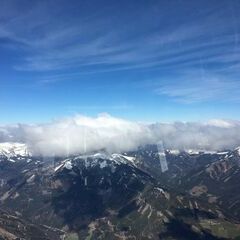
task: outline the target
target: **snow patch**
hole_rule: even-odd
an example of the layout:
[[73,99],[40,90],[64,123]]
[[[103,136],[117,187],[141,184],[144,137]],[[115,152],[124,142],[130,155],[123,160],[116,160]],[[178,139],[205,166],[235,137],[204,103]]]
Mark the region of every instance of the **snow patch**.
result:
[[71,161],[67,161],[64,165],[65,168],[69,170],[72,170],[72,165]]
[[238,147],[234,150],[236,150],[239,156],[240,156],[240,147]]
[[106,167],[107,165],[107,161],[104,160],[103,162],[100,162],[100,167],[101,169]]

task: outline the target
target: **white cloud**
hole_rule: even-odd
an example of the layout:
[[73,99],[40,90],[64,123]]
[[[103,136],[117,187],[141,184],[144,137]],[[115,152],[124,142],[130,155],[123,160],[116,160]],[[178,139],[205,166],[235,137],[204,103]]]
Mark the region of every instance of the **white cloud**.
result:
[[119,152],[137,149],[141,145],[157,143],[160,140],[162,140],[166,148],[175,149],[197,149],[218,150],[235,148],[240,145],[240,121],[217,120],[213,120],[206,123],[185,122],[146,124],[129,121],[113,117],[107,114],[102,114],[95,118],[79,115],[44,124],[32,125],[25,125],[21,124],[13,126],[4,126],[0,128],[0,142],[6,141],[25,142],[35,154],[52,155],[66,155],[98,150],[103,148],[110,152]]
[[209,120],[207,123],[208,125],[222,128],[230,128],[234,127],[234,125],[238,122],[233,121],[229,121],[228,119],[228,121],[221,119],[211,119],[213,120]]

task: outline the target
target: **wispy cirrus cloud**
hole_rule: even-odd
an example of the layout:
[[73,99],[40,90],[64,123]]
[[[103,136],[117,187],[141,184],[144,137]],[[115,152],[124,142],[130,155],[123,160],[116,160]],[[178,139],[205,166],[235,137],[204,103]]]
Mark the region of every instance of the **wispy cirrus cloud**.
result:
[[[161,12],[154,24],[151,18],[154,13],[151,5],[144,7],[139,4],[138,9],[130,15],[111,15],[111,11],[117,10],[117,6],[104,7],[89,15],[84,14],[84,6],[79,7],[80,14],[75,16],[66,4],[54,4],[54,0],[48,2],[29,4],[23,12],[23,7],[5,2],[6,13],[1,13],[0,17],[4,18],[4,23],[0,28],[0,38],[4,39],[22,51],[22,61],[15,63],[15,69],[25,71],[47,71],[67,69],[73,69],[80,72],[89,72],[94,67],[96,72],[101,71],[114,71],[139,68],[173,68],[177,65],[187,65],[192,66],[200,61],[218,64],[222,63],[231,64],[236,57],[236,49],[234,54],[230,46],[238,44],[236,40],[238,26],[229,24],[228,9],[220,5],[219,9],[212,9],[201,11],[189,11],[189,15],[174,24],[169,20],[172,15],[176,14],[175,10],[164,4],[156,4],[155,8],[166,8],[166,12]],[[95,8],[85,6],[89,12]],[[163,23],[168,22],[168,29]],[[129,13],[132,9],[125,8]],[[142,18],[136,18],[140,13]],[[188,12],[187,8],[182,10]]]
[[[0,13],[0,47],[7,51],[16,53],[9,65],[20,74],[29,74],[34,86],[41,87],[45,85],[71,81],[81,81],[85,75],[123,71],[148,72],[150,78],[156,77],[156,82],[148,88],[155,93],[182,104],[216,101],[221,102],[239,102],[240,85],[239,80],[240,44],[239,40],[240,24],[240,17],[236,10],[239,4],[232,1],[223,1],[217,5],[213,4],[208,8],[207,1],[180,5],[178,1],[171,3],[158,2],[143,4],[139,3],[131,6],[128,1],[112,2],[103,6],[97,1],[93,4],[70,0],[69,4],[61,0],[57,5],[55,0],[30,2],[23,0],[22,4],[11,1],[4,1]],[[102,111],[128,109],[130,105],[102,106],[95,104],[91,106],[80,105],[75,109],[80,111],[88,109]],[[152,76],[151,71],[157,70],[158,77]],[[140,75],[138,85],[143,80]],[[132,84],[126,83],[128,88]],[[124,13],[118,10],[124,9]]]
[[240,90],[240,82],[236,79],[232,79],[232,77],[226,78],[216,74],[210,74],[202,69],[202,71],[196,70],[193,72],[187,72],[178,76],[176,76],[171,80],[164,81],[164,80],[160,83],[155,85],[155,92],[160,95],[164,95],[169,97],[173,100],[183,103],[192,103],[212,101],[223,102],[240,102],[240,96],[237,94]]

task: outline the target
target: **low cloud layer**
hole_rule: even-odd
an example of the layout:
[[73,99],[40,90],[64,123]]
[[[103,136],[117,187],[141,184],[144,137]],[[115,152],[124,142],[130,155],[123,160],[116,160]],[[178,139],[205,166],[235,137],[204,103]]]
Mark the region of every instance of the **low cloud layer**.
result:
[[58,155],[66,155],[80,153],[85,153],[101,149],[105,149],[110,152],[119,152],[137,149],[140,145],[153,144],[162,141],[166,149],[196,149],[215,150],[232,149],[240,145],[240,121],[220,120],[212,120],[204,123],[194,122],[184,122],[146,124],[128,121],[105,114],[94,118],[78,115],[45,124],[30,125],[22,124],[11,126],[4,126],[0,127],[0,142],[22,142],[26,143],[34,154],[42,154],[47,156]]

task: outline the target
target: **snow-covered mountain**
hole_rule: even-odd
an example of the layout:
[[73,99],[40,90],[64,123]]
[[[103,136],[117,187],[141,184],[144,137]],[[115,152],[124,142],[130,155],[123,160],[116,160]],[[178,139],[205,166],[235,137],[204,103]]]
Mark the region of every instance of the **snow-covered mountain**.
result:
[[8,142],[3,142],[5,143],[0,143],[0,156],[3,156],[8,158],[9,159],[15,157],[24,157],[31,156],[31,154],[26,144],[22,143]]

